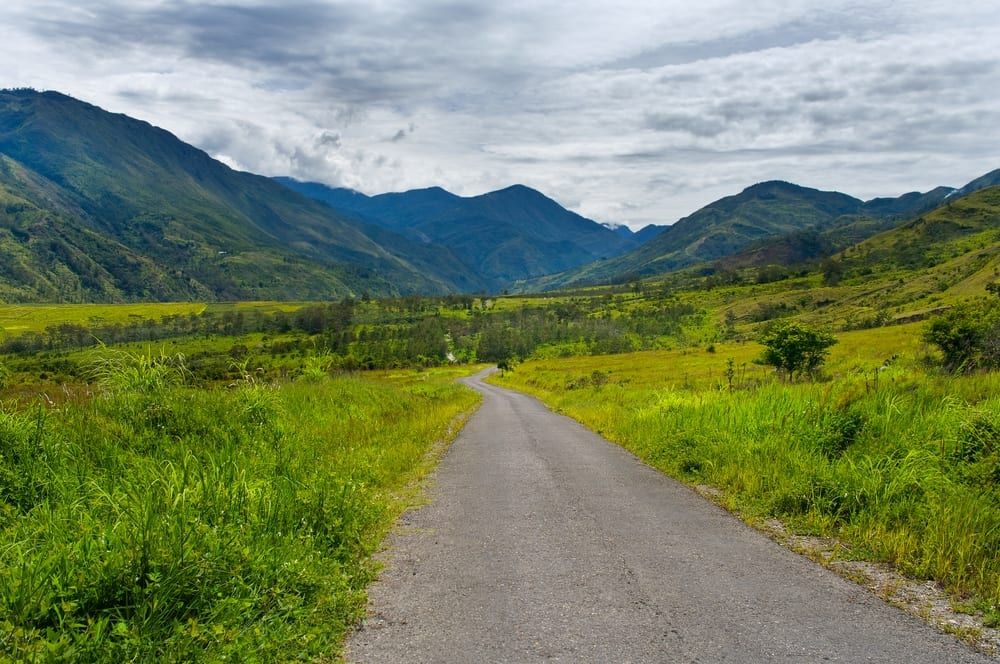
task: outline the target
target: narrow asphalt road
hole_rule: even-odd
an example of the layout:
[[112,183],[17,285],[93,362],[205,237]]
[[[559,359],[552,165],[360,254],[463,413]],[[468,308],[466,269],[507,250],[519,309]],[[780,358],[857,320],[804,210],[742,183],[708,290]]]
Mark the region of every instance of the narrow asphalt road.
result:
[[531,397],[485,384],[481,374],[465,382],[484,394],[484,402],[444,457],[437,472],[428,505],[407,514],[390,542],[386,571],[372,589],[369,616],[348,642],[348,660],[358,662],[727,662],[889,662],[937,664],[992,661],[874,597],[863,589],[779,546],[714,505],[571,420],[555,414]]

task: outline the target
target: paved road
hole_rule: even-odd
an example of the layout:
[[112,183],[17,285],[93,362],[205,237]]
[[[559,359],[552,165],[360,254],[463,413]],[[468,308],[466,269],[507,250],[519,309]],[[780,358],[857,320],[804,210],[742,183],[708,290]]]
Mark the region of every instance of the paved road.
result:
[[533,398],[482,383],[482,373],[466,382],[484,394],[484,401],[441,462],[431,493],[431,503],[408,515],[390,544],[388,568],[371,591],[370,616],[348,642],[348,659],[358,662],[601,662],[853,662],[954,663],[992,661],[875,598],[865,590],[788,551],[689,490],[567,418],[554,414]]

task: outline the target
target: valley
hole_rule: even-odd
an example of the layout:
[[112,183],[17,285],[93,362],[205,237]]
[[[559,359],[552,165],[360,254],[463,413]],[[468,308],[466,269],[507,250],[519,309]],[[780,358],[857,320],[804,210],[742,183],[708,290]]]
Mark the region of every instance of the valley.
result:
[[[374,662],[422,643],[429,660],[442,655],[434,627],[380,648],[365,594],[381,568],[375,556],[397,523],[423,522],[455,543],[432,555],[464,553],[451,571],[422,571],[421,586],[371,586],[381,604],[417,614],[399,621],[456,623],[422,606],[465,585],[492,598],[501,592],[489,565],[514,589],[504,620],[470,625],[482,654],[579,655],[548,621],[582,577],[612,598],[597,612],[560,626],[579,643],[641,615],[648,630],[689,606],[655,583],[641,585],[661,614],[631,611],[610,553],[580,534],[589,518],[602,522],[616,556],[637,558],[640,577],[653,575],[662,554],[687,561],[704,542],[743,541],[755,570],[792,569],[802,596],[816,594],[813,564],[782,551],[690,491],[688,485],[752,526],[836,543],[824,564],[877,563],[937,587],[976,628],[936,625],[959,640],[894,615],[860,588],[826,575],[837,596],[819,627],[776,598],[729,621],[715,651],[695,621],[675,620],[676,635],[652,646],[599,639],[590,644],[605,657],[635,645],[638,660],[668,649],[720,660],[749,646],[760,658],[798,629],[826,636],[794,642],[781,652],[817,657],[849,651],[843,635],[865,628],[863,650],[887,661],[902,647],[973,662],[993,647],[1000,620],[1000,438],[997,336],[1000,324],[1000,170],[963,185],[870,200],[775,180],[754,184],[662,228],[616,229],[573,212],[523,184],[466,197],[436,187],[373,195],[311,182],[241,173],[152,125],[53,92],[0,91],[0,660],[221,660],[252,652],[261,659],[324,660],[356,652]],[[812,365],[776,364],[770,343],[784,333],[830,340]],[[730,592],[761,596],[752,577],[723,560],[698,571],[726,569],[729,581],[700,599]],[[741,641],[738,625],[776,615],[781,627]],[[552,595],[537,602],[539,633],[526,621],[528,588]],[[583,553],[567,575],[544,573],[562,557],[577,546]],[[619,504],[610,499],[638,477],[652,488]],[[531,491],[560,487],[577,502],[549,504]],[[862,602],[871,618],[850,623],[843,602]],[[581,483],[550,484],[542,458],[560,478],[583,472]],[[484,512],[471,520],[444,508],[475,504]],[[496,557],[484,562],[474,552],[496,536]],[[440,494],[425,483],[442,458]],[[475,455],[508,441],[507,457]],[[500,369],[485,382],[468,377],[494,365]],[[594,483],[616,467],[617,486]],[[406,583],[391,561],[383,578]],[[677,503],[695,515],[671,521]],[[475,610],[440,600],[467,618]],[[406,512],[430,499],[430,512]],[[720,614],[708,599],[702,615]],[[714,530],[689,525],[708,518]]]

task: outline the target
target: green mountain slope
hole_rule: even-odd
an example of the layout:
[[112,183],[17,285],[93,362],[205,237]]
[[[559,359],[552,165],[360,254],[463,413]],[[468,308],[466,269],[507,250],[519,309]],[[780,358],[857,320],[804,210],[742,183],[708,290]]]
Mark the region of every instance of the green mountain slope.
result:
[[1000,169],[975,179],[960,189],[940,186],[926,193],[912,192],[896,198],[878,198],[865,202],[858,213],[845,215],[819,226],[775,238],[765,238],[749,245],[737,253],[718,261],[718,266],[730,269],[744,267],[774,265],[790,267],[829,257],[851,246],[900,226],[922,214],[930,212],[941,206],[948,207],[964,196],[1000,183]]
[[926,192],[911,192],[895,198],[877,198],[865,202],[838,192],[825,192],[776,181],[753,185],[737,195],[720,199],[670,226],[637,249],[616,258],[521,284],[523,290],[542,290],[574,285],[618,282],[638,277],[664,273],[712,261],[724,269],[771,265],[789,266],[828,257],[845,248],[902,225],[909,220],[969,193],[1000,182],[999,170],[976,179],[960,189],[941,186]]
[[[265,178],[232,170],[163,130],[122,115],[116,115],[55,92],[5,91],[0,93],[0,187],[13,207],[0,208],[0,227],[6,254],[19,256],[17,278],[8,276],[3,288],[10,298],[41,299],[53,298],[52,274],[69,283],[57,290],[60,296],[102,300],[202,298],[294,298],[327,297],[366,290],[376,293],[457,291],[477,281],[447,250],[425,247],[399,235],[371,228]],[[125,258],[139,262],[128,270],[115,265]]]
[[864,203],[860,200],[837,192],[826,192],[778,181],[770,181],[751,186],[739,194],[721,199],[680,220],[664,230],[636,250],[613,259],[592,264],[576,271],[545,280],[540,285],[548,288],[581,283],[600,283],[666,272],[731,255],[758,240],[780,236],[828,223],[844,215],[857,213]]
[[335,209],[423,242],[442,245],[448,248],[493,290],[505,289],[514,282],[571,269],[598,259],[616,256],[637,246],[639,242],[633,235],[620,233],[570,211],[536,190],[520,185],[473,197],[461,197],[436,187],[368,197],[352,190],[332,188],[316,183],[304,183],[286,178],[277,178],[286,186],[328,204]]
[[846,275],[865,276],[878,272],[883,274],[899,271],[925,270],[938,267],[954,260],[972,255],[996,255],[1000,250],[1000,186],[993,186],[964,196],[949,198],[947,202],[936,209],[889,231],[874,236],[841,252],[836,258],[843,263]]
[[741,321],[766,321],[778,316],[800,316],[808,322],[839,328],[872,327],[894,322],[900,323],[923,319],[967,298],[987,295],[984,287],[1000,278],[1000,185],[961,196],[952,196],[937,208],[888,231],[878,234],[840,252],[833,257],[836,279],[830,279],[817,272],[761,286],[754,280],[754,270],[745,271],[743,285],[722,286],[710,292]]

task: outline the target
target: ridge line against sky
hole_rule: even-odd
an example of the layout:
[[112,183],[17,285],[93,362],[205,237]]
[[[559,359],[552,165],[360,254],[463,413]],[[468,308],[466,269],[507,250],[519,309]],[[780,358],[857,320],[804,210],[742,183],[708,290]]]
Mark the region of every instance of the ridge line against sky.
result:
[[461,195],[473,195],[523,182],[587,217],[639,227],[649,223],[670,223],[721,197],[763,180],[780,179],[866,198],[963,184],[1000,164],[1000,3],[905,0],[883,3],[830,0],[777,1],[621,2],[330,2],[299,0],[281,3],[136,0],[52,1],[7,0],[0,8],[0,57],[5,74],[0,86],[53,89],[163,127],[234,167],[267,175],[285,175],[373,193],[438,185]]

